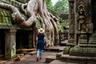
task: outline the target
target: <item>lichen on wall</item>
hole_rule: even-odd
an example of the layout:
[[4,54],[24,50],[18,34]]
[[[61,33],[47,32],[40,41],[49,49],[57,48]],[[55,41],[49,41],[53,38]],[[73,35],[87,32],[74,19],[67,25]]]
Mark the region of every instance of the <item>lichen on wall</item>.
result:
[[13,21],[11,15],[10,16],[11,12],[5,9],[0,8],[0,25],[10,25],[11,27],[12,23],[11,22]]

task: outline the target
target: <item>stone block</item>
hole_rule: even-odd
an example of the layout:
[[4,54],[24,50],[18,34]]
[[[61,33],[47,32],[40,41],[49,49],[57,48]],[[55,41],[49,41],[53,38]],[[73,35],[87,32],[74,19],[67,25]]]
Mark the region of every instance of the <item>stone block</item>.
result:
[[47,55],[46,60],[45,62],[49,63],[57,58],[54,56],[48,56]]
[[70,55],[81,56],[87,56],[96,57],[96,48],[86,47],[74,46],[76,47],[71,48],[69,53]]
[[56,59],[59,59],[63,54],[63,52],[58,53],[56,55]]
[[63,54],[69,54],[70,48],[72,47],[69,46],[67,47],[65,47],[63,51]]
[[79,39],[79,44],[83,44],[81,43],[87,44],[88,43],[87,39]]

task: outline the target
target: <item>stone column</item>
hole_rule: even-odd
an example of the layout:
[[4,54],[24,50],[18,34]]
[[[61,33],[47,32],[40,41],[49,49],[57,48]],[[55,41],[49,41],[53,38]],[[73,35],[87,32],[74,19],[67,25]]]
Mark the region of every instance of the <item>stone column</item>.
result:
[[74,8],[74,0],[69,0],[69,19],[70,23],[69,24],[69,28],[68,41],[68,45],[75,45],[75,21]]
[[5,37],[5,58],[8,59],[14,58],[16,55],[16,29],[8,29],[10,30],[6,30]]
[[[93,43],[96,36],[95,34],[92,36],[93,29],[92,31],[93,28],[92,27],[93,25],[91,19],[91,0],[75,0],[75,19],[76,25],[75,23],[76,28],[75,26],[76,31],[75,29],[76,33],[75,31],[76,35],[76,45],[72,48],[70,50],[70,55],[74,55],[77,56],[75,55],[80,56],[88,56],[86,57],[91,56],[89,57],[93,56],[96,56],[96,41],[93,45]],[[94,40],[90,40],[91,39],[92,39]],[[94,36],[94,39],[93,38]]]
[[76,29],[75,27],[76,31],[76,41],[77,45],[84,44],[82,43],[86,44],[85,43],[87,44],[89,39],[89,37],[92,32],[92,28],[91,15],[91,7],[90,9],[91,5],[91,0],[75,0],[75,19],[76,25],[75,23]]

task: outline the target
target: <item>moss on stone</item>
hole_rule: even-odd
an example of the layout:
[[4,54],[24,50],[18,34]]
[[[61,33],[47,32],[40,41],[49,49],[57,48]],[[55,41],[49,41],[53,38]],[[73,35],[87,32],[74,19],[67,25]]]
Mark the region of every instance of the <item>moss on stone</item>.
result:
[[69,54],[70,48],[72,47],[68,46],[64,48],[63,53],[64,54]]
[[70,50],[69,54],[72,55],[80,55],[82,53],[82,49],[78,46],[74,46],[76,47],[72,47]]
[[12,25],[11,21],[12,22],[11,12],[5,9],[0,8],[0,25],[6,25],[11,26]]
[[76,47],[73,47],[71,48],[69,53],[70,55],[81,56],[96,56],[96,48],[86,47],[74,46]]

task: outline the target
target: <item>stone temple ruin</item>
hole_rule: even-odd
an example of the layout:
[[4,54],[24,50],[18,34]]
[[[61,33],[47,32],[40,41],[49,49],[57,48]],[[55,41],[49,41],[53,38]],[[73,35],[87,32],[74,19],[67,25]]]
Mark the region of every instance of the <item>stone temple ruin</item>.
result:
[[[6,57],[4,58],[8,59],[12,58],[16,56],[16,49],[27,48],[27,49],[32,48],[34,47],[35,43],[36,39],[35,41],[36,36],[35,32],[36,34],[36,31],[34,25],[33,26],[33,27],[28,28],[24,28],[23,26],[23,28],[19,26],[15,23],[12,21],[14,21],[11,16],[11,11],[7,10],[3,8],[0,8],[0,57]],[[10,0],[9,1],[1,0],[3,1],[0,0],[0,2],[4,2],[13,4],[17,6],[18,6],[20,5],[16,5],[15,3],[10,2]],[[27,1],[28,0],[22,0],[24,1],[20,1],[23,3]]]
[[[90,56],[96,56],[95,54],[96,52],[95,53],[95,48],[96,44],[94,43],[96,43],[95,38],[95,30],[96,32],[95,23],[95,6],[96,4],[94,0],[69,0],[70,10],[70,21],[69,36],[69,40],[68,45],[70,45],[74,46],[73,49],[71,49],[69,50],[73,52],[71,53],[70,51],[70,54],[74,55],[74,54],[78,55],[78,54],[86,56],[88,54]],[[75,49],[76,46],[76,51]]]
[[46,46],[55,46],[53,45],[58,44],[59,35],[58,26],[57,27],[58,23],[59,23],[57,18],[47,10],[46,1],[42,0],[0,0],[0,36],[1,34],[0,39],[0,53],[2,58],[2,56],[6,58],[6,59],[10,59],[16,57],[16,52],[17,54],[18,49],[26,49],[35,48],[36,43],[36,39],[37,33],[39,28],[44,28],[45,32],[46,42]]
[[96,8],[95,10],[96,6],[96,1],[94,0],[69,0],[69,14],[70,12],[69,17],[70,23],[69,27],[68,42],[66,45],[68,46],[64,48],[63,55],[60,56],[59,54],[57,55],[58,59],[65,61],[75,62],[83,64],[95,64],[96,62],[96,25],[95,27],[96,23]]
[[[63,55],[59,54],[57,55],[57,59],[65,61],[71,61],[71,60],[75,62],[76,60],[76,62],[81,61],[85,64],[89,62],[89,64],[94,64],[90,62],[96,62],[96,25],[95,27],[96,23],[96,1],[94,0],[68,0],[69,2],[69,19],[70,23],[69,27],[68,42],[66,45],[65,49],[64,47]],[[5,9],[1,8],[0,9],[0,54],[6,54],[4,55],[6,58],[10,58],[14,57],[15,54],[16,56],[16,49],[21,48],[30,48],[35,47],[29,44],[33,44],[34,45],[36,35],[35,34],[36,32],[35,31],[36,27],[30,28],[21,28],[16,25],[11,21],[13,21],[10,15],[12,13],[9,11]],[[25,0],[23,1],[27,2]],[[25,43],[28,42],[27,44]],[[21,41],[21,45],[20,43]],[[17,45],[19,46],[16,46]]]

